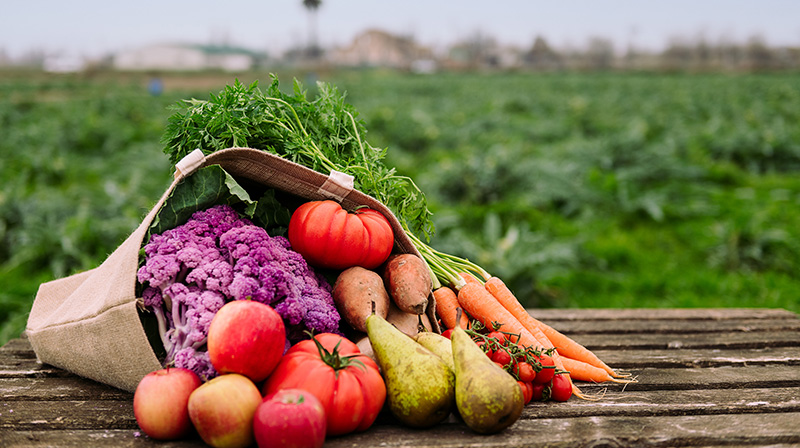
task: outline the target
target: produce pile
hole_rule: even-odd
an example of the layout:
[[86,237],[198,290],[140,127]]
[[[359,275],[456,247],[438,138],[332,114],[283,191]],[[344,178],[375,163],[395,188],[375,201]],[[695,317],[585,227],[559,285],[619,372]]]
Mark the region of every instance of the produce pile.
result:
[[180,439],[196,431],[207,444],[217,447],[286,446],[301,440],[307,446],[322,446],[326,437],[367,430],[384,410],[401,423],[413,428],[431,427],[455,415],[477,434],[494,434],[513,424],[530,401],[566,401],[573,395],[588,399],[572,381],[632,381],[624,374],[614,371],[587,349],[530,315],[501,280],[468,260],[437,251],[428,245],[433,228],[423,192],[409,179],[382,164],[385,151],[372,147],[362,137],[367,132],[355,111],[335,88],[320,82],[318,98],[310,102],[297,82],[291,95],[282,92],[275,77],[266,91],[236,83],[206,101],[188,100],[177,105],[164,137],[165,151],[174,163],[198,147],[207,153],[238,146],[264,150],[325,174],[336,171],[353,176],[355,188],[388,206],[419,254],[397,252],[393,227],[385,215],[366,207],[348,211],[332,200],[309,201],[242,182],[215,165],[199,169],[178,185],[154,220],[143,246],[138,276],[142,315],[154,320],[161,346],[154,347],[166,367],[143,378],[134,396],[134,414],[143,432],[156,439]]

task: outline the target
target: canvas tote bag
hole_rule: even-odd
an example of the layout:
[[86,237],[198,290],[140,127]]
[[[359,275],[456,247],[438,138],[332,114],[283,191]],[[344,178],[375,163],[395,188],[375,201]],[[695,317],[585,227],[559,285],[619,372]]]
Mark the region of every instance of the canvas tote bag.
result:
[[[138,315],[136,289],[139,252],[150,224],[175,187],[200,167],[218,164],[234,177],[249,179],[271,188],[288,192],[309,200],[334,199],[347,209],[365,205],[385,214],[395,232],[395,252],[419,254],[392,212],[378,200],[353,188],[352,178],[344,173],[335,172],[325,175],[264,151],[248,148],[229,148],[206,156],[198,149],[177,163],[174,181],[135,231],[98,267],[78,274],[41,284],[31,309],[25,332],[40,362],[128,391],[134,391],[143,376],[162,367],[149,342]],[[428,313],[436,332],[435,305],[431,294]]]

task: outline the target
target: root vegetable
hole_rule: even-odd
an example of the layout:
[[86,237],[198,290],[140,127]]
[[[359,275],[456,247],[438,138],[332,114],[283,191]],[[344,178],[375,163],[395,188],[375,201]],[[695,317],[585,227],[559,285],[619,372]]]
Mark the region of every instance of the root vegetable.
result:
[[383,278],[386,289],[392,299],[399,309],[405,312],[420,315],[425,314],[432,288],[431,275],[424,260],[412,254],[396,254],[389,257],[383,268]]
[[366,319],[373,311],[373,301],[375,305],[374,313],[386,319],[391,299],[385,288],[383,280],[378,273],[361,267],[356,266],[344,270],[337,278],[332,291],[332,296],[339,312],[348,324],[354,329],[366,333]]

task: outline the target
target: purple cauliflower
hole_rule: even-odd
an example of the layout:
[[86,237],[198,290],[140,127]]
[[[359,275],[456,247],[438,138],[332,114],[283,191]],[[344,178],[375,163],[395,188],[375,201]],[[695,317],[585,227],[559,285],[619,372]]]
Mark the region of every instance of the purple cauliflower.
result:
[[207,380],[217,375],[210,362],[206,349],[208,328],[215,313],[229,300],[253,300],[270,305],[282,316],[286,327],[288,341],[293,343],[305,338],[305,331],[339,333],[339,316],[331,295],[331,287],[324,277],[314,271],[298,253],[291,250],[288,240],[282,237],[270,237],[264,229],[239,216],[235,210],[226,204],[195,212],[185,224],[152,236],[144,248],[145,260],[138,272],[138,280],[143,285],[142,304],[156,316],[162,342],[166,351],[164,363],[193,370]]

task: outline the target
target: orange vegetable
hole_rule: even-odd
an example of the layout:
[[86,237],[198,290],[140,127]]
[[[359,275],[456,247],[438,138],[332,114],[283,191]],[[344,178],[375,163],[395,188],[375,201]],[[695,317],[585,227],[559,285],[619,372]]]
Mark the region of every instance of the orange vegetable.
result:
[[465,272],[460,272],[458,275],[467,283],[475,283],[482,284],[482,282],[476,278],[476,277],[469,273]]
[[493,328],[494,323],[500,324],[499,331],[511,333],[520,335],[517,343],[524,347],[543,348],[538,340],[508,311],[478,282],[468,282],[458,293],[458,301],[461,307],[473,318],[481,322],[488,328]]
[[457,310],[459,305],[456,293],[449,287],[443,286],[434,290],[433,293],[436,305],[436,311],[445,327],[449,329],[455,328],[457,324],[463,329],[468,328],[469,323],[469,319],[466,314],[462,313],[459,321],[457,318]]
[[561,360],[564,368],[570,372],[570,376],[575,380],[599,383],[610,381],[614,382],[625,383],[633,382],[633,380],[627,379],[618,379],[613,377],[605,370],[582,361],[576,360],[562,355]]
[[560,355],[578,360],[604,370],[612,377],[619,378],[626,376],[616,372],[608,366],[592,352],[570,338],[531,316],[519,302],[507,286],[498,277],[493,277],[486,281],[485,287],[507,309],[532,333],[541,332],[557,349]]

